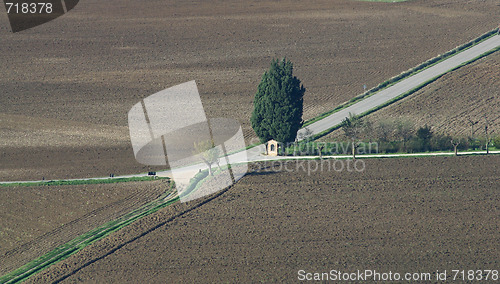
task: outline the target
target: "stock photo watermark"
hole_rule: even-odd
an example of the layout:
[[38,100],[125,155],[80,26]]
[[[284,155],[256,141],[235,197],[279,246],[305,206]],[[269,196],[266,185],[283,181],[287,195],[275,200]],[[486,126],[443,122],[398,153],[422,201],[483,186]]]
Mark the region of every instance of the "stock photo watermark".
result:
[[275,161],[263,161],[259,172],[306,172],[309,177],[314,173],[319,172],[364,172],[366,168],[365,160],[359,159],[334,159],[314,160],[294,159],[289,160]]
[[[238,121],[224,118],[207,119],[195,81],[191,81],[161,91],[142,100],[133,106],[128,113],[129,131],[135,158],[140,163],[146,165],[169,166],[181,202],[185,202],[206,196],[221,190],[233,184],[244,176],[248,172],[246,151],[240,151],[246,147],[241,126]],[[206,182],[195,188],[189,186],[193,178],[208,168],[209,176],[214,176],[211,182]],[[215,175],[213,167],[218,170]],[[232,163],[239,165],[231,167]]]
[[[353,154],[352,148],[354,145],[354,155],[379,154],[379,147],[377,142],[359,142],[355,143],[347,142],[315,142],[304,140],[304,141],[289,143],[276,143],[279,154],[273,159],[261,161],[260,172],[292,172],[299,171],[306,172],[309,176],[316,172],[364,172],[366,169],[366,162],[362,159],[353,159],[351,155]],[[267,146],[267,152],[271,151],[274,148]],[[265,155],[270,153],[261,153]]]
[[[247,173],[249,162],[264,162],[263,171],[282,172],[306,171],[308,175],[317,172],[362,172],[366,170],[365,160],[355,159],[355,155],[372,154],[378,153],[378,144],[374,142],[316,142],[306,139],[289,143],[282,143],[272,140],[264,144],[254,140],[251,141],[254,146],[247,149],[241,125],[237,120],[225,118],[207,118],[195,81],[191,81],[171,87],[149,96],[134,105],[128,113],[128,120],[131,143],[136,161],[144,165],[169,167],[172,179],[175,183],[181,202],[193,200],[219,191],[235,183]],[[193,186],[193,181],[202,181]]]
[[358,282],[370,281],[371,282],[376,281],[380,282],[391,281],[406,281],[404,282],[415,281],[421,282],[423,281],[428,282],[465,281],[493,281],[495,282],[499,280],[499,271],[490,269],[468,270],[464,269],[438,270],[431,272],[408,272],[380,271],[371,269],[351,271],[331,270],[328,272],[321,272],[307,271],[302,269],[297,272],[297,279],[300,281],[345,281],[349,282],[353,281]]
[[47,23],[63,15],[73,9],[78,4],[79,0],[42,0],[38,1],[28,0],[5,0],[4,3],[10,25],[13,33],[19,32],[25,30]]

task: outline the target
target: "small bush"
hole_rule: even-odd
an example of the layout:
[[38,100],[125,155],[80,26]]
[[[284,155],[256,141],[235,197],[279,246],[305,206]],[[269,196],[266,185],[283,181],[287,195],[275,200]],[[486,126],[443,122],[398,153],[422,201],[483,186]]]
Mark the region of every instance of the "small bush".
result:
[[500,149],[500,135],[498,136],[497,137],[493,139],[493,143],[495,148]]
[[379,151],[382,153],[395,153],[400,151],[402,147],[402,143],[396,141],[393,141],[389,142],[383,142],[379,143]]
[[466,138],[461,138],[460,141],[460,143],[457,148],[462,151],[470,149],[471,145],[470,144],[470,140]]
[[427,151],[425,145],[424,140],[417,137],[413,137],[407,144],[407,152],[411,153],[418,152],[422,152]]
[[434,151],[440,151],[453,150],[454,148],[452,144],[451,143],[452,137],[447,135],[446,136],[440,135],[433,135],[435,136],[431,138],[430,143],[430,149]]
[[479,138],[470,138],[469,140],[470,148],[474,150],[482,150],[484,145],[483,141]]

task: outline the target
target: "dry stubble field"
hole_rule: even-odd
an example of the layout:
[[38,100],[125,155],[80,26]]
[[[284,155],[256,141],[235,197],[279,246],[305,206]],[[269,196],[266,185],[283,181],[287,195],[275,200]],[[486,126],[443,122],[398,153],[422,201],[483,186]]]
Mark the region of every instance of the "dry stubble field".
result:
[[499,183],[500,168],[490,166],[500,162],[500,156],[477,156],[473,157],[445,157],[366,160],[366,170],[362,172],[314,172],[309,175],[306,170],[297,170],[293,173],[268,171],[265,164],[253,164],[251,173],[219,197],[200,206],[201,201],[171,206],[145,218],[102,240],[30,279],[28,283],[46,283],[61,279],[65,283],[83,282],[218,283],[292,282],[297,279],[298,270],[303,269],[309,272],[328,272],[333,269],[352,272],[358,269],[374,269],[380,272],[430,272],[457,269],[499,269],[500,260]]
[[262,74],[273,58],[286,56],[295,63],[296,74],[307,88],[304,118],[309,119],[361,93],[363,84],[371,87],[434,56],[445,52],[497,26],[500,7],[496,0],[470,1],[415,0],[399,3],[374,3],[343,0],[287,1],[260,1],[256,3],[242,0],[208,1],[93,1],[82,2],[71,12],[47,24],[16,34],[10,32],[5,14],[0,15],[0,73],[0,180],[28,180],[79,177],[106,176],[110,173],[121,174],[147,171],[151,168],[136,163],[133,157],[127,129],[127,111],[140,99],[168,87],[191,80],[197,81],[208,117],[225,117],[238,119],[243,126],[248,143],[254,135],[249,125],[253,97]]

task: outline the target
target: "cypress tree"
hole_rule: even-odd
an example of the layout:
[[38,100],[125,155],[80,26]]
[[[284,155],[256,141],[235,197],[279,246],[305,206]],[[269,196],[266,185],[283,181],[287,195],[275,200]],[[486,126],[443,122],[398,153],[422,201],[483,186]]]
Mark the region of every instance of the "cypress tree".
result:
[[254,110],[251,117],[251,123],[252,127],[263,144],[271,139],[284,143],[291,142],[295,140],[298,131],[301,127],[303,123],[302,117],[303,111],[303,97],[305,90],[300,81],[297,77],[293,76],[293,64],[284,58],[281,62],[277,59],[272,61],[270,69],[265,72],[259,85],[254,100]]

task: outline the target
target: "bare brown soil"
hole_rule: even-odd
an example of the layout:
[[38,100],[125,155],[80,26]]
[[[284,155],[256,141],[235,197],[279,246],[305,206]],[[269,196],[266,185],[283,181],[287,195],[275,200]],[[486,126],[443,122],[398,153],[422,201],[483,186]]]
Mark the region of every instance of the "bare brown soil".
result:
[[[149,216],[102,240],[30,279],[30,283],[44,283],[63,279],[67,282],[117,282],[220,283],[291,282],[296,280],[300,269],[310,272],[328,272],[333,269],[349,272],[368,269],[384,272],[428,272],[434,274],[436,270],[466,269],[498,269],[500,244],[499,240],[500,186],[498,179],[500,167],[492,167],[500,163],[500,156],[477,156],[473,157],[454,157],[379,159],[365,160],[366,169],[363,173],[326,171],[309,173],[301,168],[292,172],[272,172],[263,164],[254,165],[251,173],[234,186],[213,200],[174,205]],[[293,163],[287,166],[294,169],[298,166]]]
[[60,186],[22,187],[0,187],[0,275],[7,273],[61,245],[109,221],[113,220],[154,199],[164,192],[169,187],[163,181],[135,182],[108,184]]
[[361,92],[363,84],[371,87],[434,56],[445,52],[497,26],[500,8],[496,0],[466,1],[417,0],[400,3],[375,3],[343,0],[289,1],[176,1],[83,1],[69,13],[47,24],[16,34],[9,33],[6,17],[0,18],[0,63],[0,159],[0,180],[38,179],[43,176],[72,177],[128,173],[145,170],[133,158],[127,130],[127,111],[140,99],[168,87],[191,80],[197,81],[208,117],[225,117],[238,119],[243,126],[248,143],[254,135],[249,124],[253,97],[262,74],[268,67],[271,59],[286,56],[294,62],[296,74],[307,88],[304,118],[309,119],[336,106]]
[[471,128],[469,124],[469,119],[480,122],[474,128],[474,136],[484,136],[485,114],[489,122],[489,131],[500,136],[500,52],[496,53],[444,76],[434,83],[395,104],[374,113],[368,117],[376,121],[383,118],[398,118],[405,117],[415,122],[416,126],[432,125],[435,131],[463,137],[470,136]]

